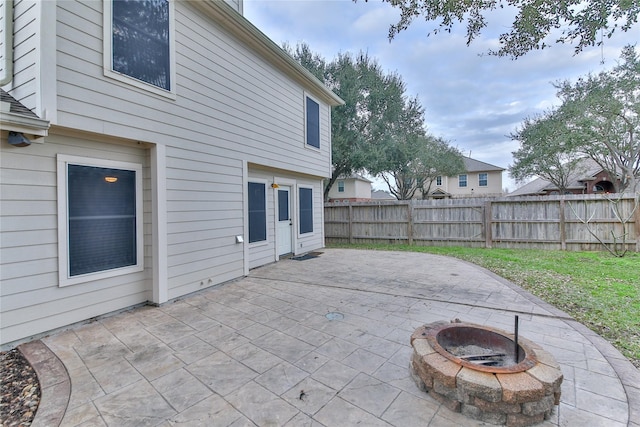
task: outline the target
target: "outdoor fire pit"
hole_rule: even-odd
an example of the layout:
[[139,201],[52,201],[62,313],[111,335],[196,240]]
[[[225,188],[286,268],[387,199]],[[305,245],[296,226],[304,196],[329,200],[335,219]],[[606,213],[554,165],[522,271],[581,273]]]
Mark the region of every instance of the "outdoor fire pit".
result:
[[505,424],[512,427],[533,425],[550,418],[555,405],[559,404],[563,376],[553,356],[531,341],[518,337],[517,330],[518,321],[516,317],[516,332],[512,334],[493,328],[467,323],[436,322],[419,327],[410,338],[413,352],[410,368],[412,376],[418,387],[427,392],[450,409],[474,419],[493,424]]

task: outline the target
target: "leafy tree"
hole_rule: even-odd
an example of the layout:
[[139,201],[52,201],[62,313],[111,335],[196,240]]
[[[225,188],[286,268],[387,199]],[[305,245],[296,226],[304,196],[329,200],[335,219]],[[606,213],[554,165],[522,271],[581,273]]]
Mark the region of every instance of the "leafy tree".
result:
[[421,169],[419,175],[422,179],[422,184],[420,189],[423,199],[427,198],[433,184],[438,176],[455,176],[466,172],[462,153],[457,149],[449,145],[448,142],[440,138],[434,138],[430,140],[431,147],[420,158],[420,165]]
[[[500,49],[488,53],[495,55],[517,58],[535,49],[543,49],[549,47],[551,43],[572,43],[577,54],[587,46],[600,45],[603,40],[597,41],[598,36],[610,38],[616,30],[629,31],[637,21],[640,10],[640,3],[636,0],[571,0],[561,1],[539,0],[470,0],[462,1],[440,0],[382,0],[400,10],[400,20],[389,28],[389,38],[393,39],[400,32],[408,28],[415,18],[421,16],[427,21],[439,21],[439,27],[433,30],[434,34],[441,31],[450,32],[456,22],[466,22],[467,44],[471,43],[487,25],[487,15],[496,10],[508,8],[516,12],[511,28],[499,36]],[[559,31],[556,41],[549,41],[550,36]]]
[[520,142],[520,148],[512,153],[515,163],[509,167],[510,176],[520,183],[529,177],[537,176],[550,182],[556,186],[562,195],[566,192],[571,176],[575,174],[579,165],[579,161],[584,155],[578,152],[571,146],[572,140],[566,121],[558,111],[549,111],[536,117],[525,119],[524,123],[520,129],[510,135],[512,139]]
[[626,46],[623,50],[619,64],[608,72],[601,72],[596,75],[590,74],[573,84],[567,80],[556,85],[563,103],[559,108],[559,113],[566,117],[568,130],[575,150],[589,156],[608,172],[612,182],[616,183],[616,178],[620,179],[619,191],[628,190],[637,191],[640,178],[640,60],[633,46]]
[[319,56],[312,53],[307,44],[299,44],[295,50],[285,46],[289,53],[298,61],[307,68],[345,101],[344,105],[333,108],[331,113],[332,127],[332,154],[333,170],[332,175],[325,188],[324,194],[326,199],[330,190],[340,175],[346,175],[369,168],[379,152],[375,146],[388,143],[393,136],[393,124],[402,122],[405,86],[400,76],[395,73],[386,74],[377,62],[361,51],[358,55],[340,54],[331,62],[327,62]]
[[566,178],[575,166],[575,161],[580,157],[589,156],[609,174],[611,182],[616,183],[620,180],[617,191],[637,191],[640,178],[640,75],[640,61],[633,47],[627,46],[623,50],[619,64],[610,71],[587,75],[576,82],[564,81],[555,85],[562,103],[558,108],[535,118],[526,119],[521,129],[511,136],[522,143],[520,149],[513,153],[515,161],[509,170],[516,179],[537,175],[555,183],[560,189],[566,188]]

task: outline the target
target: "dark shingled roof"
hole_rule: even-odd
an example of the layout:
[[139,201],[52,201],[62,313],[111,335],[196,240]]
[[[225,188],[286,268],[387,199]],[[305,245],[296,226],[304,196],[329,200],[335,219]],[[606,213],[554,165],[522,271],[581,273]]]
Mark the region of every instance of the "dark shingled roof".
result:
[[4,90],[0,88],[0,101],[3,102],[10,103],[10,112],[13,113],[22,115],[38,119],[39,117],[29,109],[14,98],[8,93]]

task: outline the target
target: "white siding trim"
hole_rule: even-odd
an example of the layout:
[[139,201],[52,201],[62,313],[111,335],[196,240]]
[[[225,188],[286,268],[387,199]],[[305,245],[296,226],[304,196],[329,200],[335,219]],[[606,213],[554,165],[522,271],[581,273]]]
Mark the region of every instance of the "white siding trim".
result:
[[39,83],[39,90],[40,96],[36,96],[36,114],[40,117],[49,121],[55,124],[57,120],[57,64],[56,60],[57,48],[56,25],[57,2],[51,1],[42,1],[37,3],[40,9],[40,17],[41,23],[40,32],[36,35],[41,38],[37,46],[40,51],[40,60],[36,78]]
[[[142,168],[141,164],[66,155],[57,154],[57,201],[58,221],[59,286],[63,287],[141,271],[144,269],[144,242],[143,219],[143,201]],[[68,241],[67,169],[67,164],[128,169],[136,171],[136,217],[137,265],[80,275],[75,277],[69,277]]]
[[[242,162],[242,181],[244,183],[242,194],[243,210],[244,214],[243,227],[243,259],[243,273],[246,277],[249,273],[250,265],[250,258],[248,228],[248,186],[247,184],[249,180],[248,165],[248,161],[244,160]],[[268,229],[267,231],[267,242],[268,240]]]
[[167,205],[166,166],[166,147],[163,145],[156,145],[151,149],[152,211],[152,242],[152,248],[153,268],[152,275],[153,279],[152,286],[152,301],[156,304],[161,304],[168,301],[168,278]]
[[317,197],[317,189],[313,185],[305,184],[299,184],[296,186],[295,205],[295,217],[298,221],[298,225],[300,222],[300,210],[299,191],[301,188],[310,189],[312,190],[312,221],[313,231],[305,233],[300,233],[300,229],[299,226],[296,226],[296,231],[295,235],[300,239],[304,239],[309,238],[314,236],[318,234],[317,225],[315,222],[315,215],[317,207],[314,199]]

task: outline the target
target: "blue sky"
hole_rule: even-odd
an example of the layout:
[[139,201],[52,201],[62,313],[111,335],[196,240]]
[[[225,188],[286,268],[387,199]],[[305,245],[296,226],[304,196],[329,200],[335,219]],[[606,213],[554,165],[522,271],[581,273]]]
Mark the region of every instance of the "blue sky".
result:
[[[397,22],[399,12],[386,3],[374,0],[353,2],[348,0],[244,0],[244,15],[277,44],[307,42],[313,51],[330,61],[339,53],[364,51],[377,60],[385,71],[399,73],[407,85],[407,95],[418,97],[425,110],[425,121],[429,132],[446,139],[465,154],[482,161],[506,168],[513,162],[511,153],[519,146],[506,135],[515,131],[526,117],[540,113],[558,103],[552,83],[564,79],[575,79],[590,72],[596,73],[614,66],[624,45],[639,41],[640,25],[636,25],[630,32],[617,34],[611,39],[605,39],[605,46],[589,48],[575,56],[570,46],[554,45],[549,49],[532,52],[518,60],[482,55],[492,48],[497,48],[497,30],[506,27],[511,23],[508,9],[490,14],[489,27],[470,46],[466,45],[464,24],[456,25],[452,33],[441,33],[427,37],[427,33],[438,25],[420,19],[390,42],[387,37],[389,25]],[[512,190],[517,187],[505,171],[502,185]],[[374,187],[384,188],[378,181]]]

